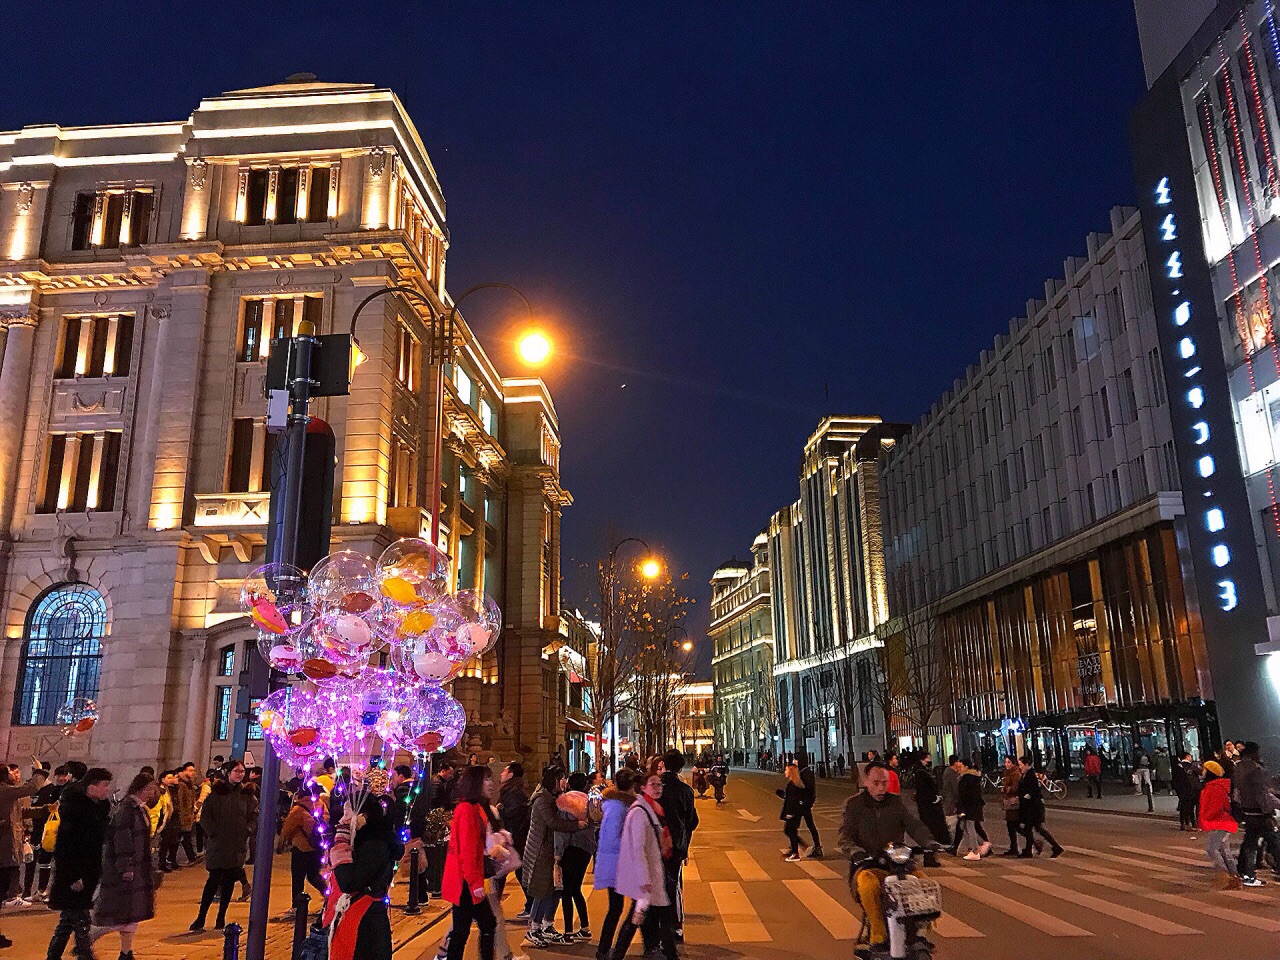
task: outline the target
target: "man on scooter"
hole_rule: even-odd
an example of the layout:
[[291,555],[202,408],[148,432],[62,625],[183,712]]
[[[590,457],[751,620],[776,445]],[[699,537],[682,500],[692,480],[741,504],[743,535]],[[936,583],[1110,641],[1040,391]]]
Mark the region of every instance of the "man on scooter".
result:
[[728,778],[729,770],[722,755],[718,755],[710,769],[708,778],[714,790],[715,799],[717,804],[725,802],[724,789]]
[[868,921],[871,953],[886,950],[888,933],[882,902],[882,883],[888,872],[873,865],[873,859],[883,853],[890,844],[901,844],[905,833],[928,852],[927,858],[932,859],[937,844],[927,827],[908,810],[899,795],[889,793],[890,774],[885,764],[877,761],[869,764],[865,774],[863,791],[849,798],[845,805],[839,835],[841,851],[851,860],[850,887],[862,906]]

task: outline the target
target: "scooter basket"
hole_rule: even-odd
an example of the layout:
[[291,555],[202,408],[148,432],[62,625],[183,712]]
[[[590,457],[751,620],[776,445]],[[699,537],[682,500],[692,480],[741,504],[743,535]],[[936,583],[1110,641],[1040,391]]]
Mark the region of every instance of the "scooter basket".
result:
[[942,914],[941,886],[935,881],[926,877],[908,875],[903,877],[890,877],[885,879],[884,888],[886,894],[894,904],[895,911],[898,915],[908,917],[918,917]]

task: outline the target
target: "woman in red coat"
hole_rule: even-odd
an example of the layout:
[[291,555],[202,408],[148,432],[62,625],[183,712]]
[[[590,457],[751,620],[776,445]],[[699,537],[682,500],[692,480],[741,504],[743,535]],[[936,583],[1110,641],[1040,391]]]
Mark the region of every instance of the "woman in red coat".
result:
[[1218,762],[1210,760],[1204,763],[1204,782],[1199,801],[1199,827],[1205,834],[1205,851],[1212,865],[1219,873],[1220,885],[1225,889],[1240,889],[1241,883],[1236,867],[1236,860],[1229,852],[1229,836],[1237,832],[1238,825],[1231,812],[1231,781],[1225,777],[1223,768]]
[[442,898],[453,904],[452,929],[447,957],[451,960],[462,960],[473,919],[480,930],[480,960],[494,960],[496,920],[485,888],[484,863],[487,835],[490,828],[499,829],[497,820],[489,807],[494,781],[489,766],[465,767],[458,788],[459,801],[453,813],[442,887]]

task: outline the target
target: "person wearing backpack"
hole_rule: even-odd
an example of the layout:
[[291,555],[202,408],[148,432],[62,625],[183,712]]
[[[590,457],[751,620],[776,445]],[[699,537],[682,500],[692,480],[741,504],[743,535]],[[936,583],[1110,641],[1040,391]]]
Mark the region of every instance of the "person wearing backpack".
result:
[[[319,892],[321,900],[326,896],[326,889],[321,874],[320,836],[315,811],[318,795],[318,787],[309,790],[305,788],[296,794],[293,805],[286,817],[279,836],[279,848],[290,850],[291,864],[292,898],[290,902],[295,904],[307,881]],[[287,916],[293,919],[295,909],[291,906]]]

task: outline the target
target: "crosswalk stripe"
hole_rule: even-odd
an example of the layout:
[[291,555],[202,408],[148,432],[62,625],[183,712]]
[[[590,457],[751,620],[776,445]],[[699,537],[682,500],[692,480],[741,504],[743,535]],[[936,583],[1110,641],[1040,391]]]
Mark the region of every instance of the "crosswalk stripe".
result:
[[1111,845],[1115,849],[1151,857],[1159,860],[1171,862],[1208,869],[1209,865],[1204,857],[1194,859],[1145,849],[1140,847],[1120,845]]
[[773,941],[771,937],[746,895],[741,885],[736,882],[710,882],[710,886],[728,941],[738,943],[760,943]]
[[683,877],[686,882],[698,882],[701,880],[700,871],[696,862],[693,858],[689,858],[686,862],[683,868]]
[[803,860],[799,862],[799,867],[811,877],[817,879],[840,879],[842,876],[821,862],[810,860]]
[[939,937],[950,939],[973,938],[985,938],[985,934],[950,915],[944,914],[934,921],[933,930]]
[[1041,877],[1058,875],[1053,871],[1035,866],[1023,864],[1014,864],[1010,863],[1009,869],[1017,873],[1032,876],[1039,876]]
[[985,875],[984,871],[978,870],[973,868],[960,866],[948,866],[944,867],[931,868],[930,873],[937,872],[947,876],[966,877],[979,877]]
[[1053,937],[1092,937],[1093,933],[1035,908],[984,888],[965,880],[942,876],[938,882],[945,888],[998,911],[1009,918],[1020,921]]
[[1251,914],[1202,902],[1187,896],[1150,891],[1138,885],[1114,878],[1086,875],[1078,878],[1112,889],[1170,905],[1182,911],[1197,913],[1236,924],[1274,933],[1280,931],[1280,922]]
[[1166,875],[1183,875],[1183,871],[1161,864],[1138,860],[1131,857],[1126,857],[1081,847],[1067,846],[1063,848],[1069,852],[1137,868],[1145,872]]
[[786,887],[827,931],[835,940],[851,940],[855,939],[861,923],[846,909],[810,879],[784,880]]
[[766,881],[770,879],[769,875],[747,851],[741,850],[726,851],[726,856],[743,881]]
[[1278,902],[1275,897],[1247,890],[1233,890],[1231,891],[1221,891],[1227,896],[1236,899],[1275,906]]
[[1021,885],[1041,892],[1060,900],[1066,901],[1162,935],[1198,935],[1200,931],[1083,893],[1066,887],[1033,877],[1024,876],[1016,878]]

